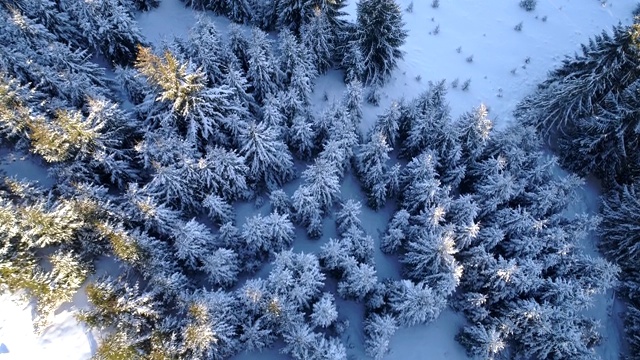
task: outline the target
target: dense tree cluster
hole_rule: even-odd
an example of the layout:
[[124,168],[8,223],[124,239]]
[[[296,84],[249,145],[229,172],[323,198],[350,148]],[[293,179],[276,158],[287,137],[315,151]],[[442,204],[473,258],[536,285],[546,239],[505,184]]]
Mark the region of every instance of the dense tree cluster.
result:
[[[433,321],[446,305],[449,296],[453,306],[467,316],[470,324],[461,331],[458,338],[472,356],[493,357],[507,349],[528,358],[581,358],[594,356],[593,347],[598,341],[595,323],[580,313],[590,305],[589,294],[601,293],[615,285],[618,268],[605,261],[586,256],[575,249],[575,242],[596,228],[598,220],[587,216],[565,217],[564,212],[581,180],[573,175],[562,179],[555,174],[555,159],[544,155],[542,143],[531,127],[516,127],[494,133],[485,107],[481,106],[463,115],[455,122],[451,121],[444,83],[435,83],[414,101],[395,103],[378,119],[370,134],[393,143],[408,162],[398,173],[380,166],[388,159],[389,147],[378,145],[378,161],[360,162],[360,174],[369,172],[379,178],[381,173],[397,174],[397,180],[385,182],[394,184],[399,207],[380,242],[382,251],[399,254],[406,280],[387,283],[382,295],[385,300],[371,310],[367,332],[371,356],[382,356],[394,328]],[[361,176],[364,189],[375,196],[366,177]]]
[[600,180],[605,192],[601,209],[602,223],[599,230],[601,251],[623,269],[619,290],[628,300],[628,310],[625,315],[626,332],[632,354],[640,354],[640,324],[638,296],[640,281],[638,274],[638,240],[635,235],[637,220],[638,196],[636,188],[639,178],[640,161],[638,157],[638,122],[640,118],[638,102],[640,51],[640,28],[637,23],[630,26],[617,25],[611,33],[605,32],[583,45],[581,53],[566,59],[560,67],[554,70],[535,92],[521,103],[516,114],[524,123],[532,125],[547,138],[558,153],[562,164],[582,175],[594,175]]
[[[398,327],[432,323],[449,304],[465,314],[470,322],[457,337],[472,356],[491,357],[505,351],[527,358],[590,358],[599,339],[595,322],[582,314],[594,295],[614,285],[619,268],[581,253],[575,243],[597,227],[597,218],[565,215],[581,179],[575,176],[557,177],[555,158],[547,157],[531,124],[495,133],[484,104],[452,120],[445,81],[433,83],[415,99],[394,101],[362,135],[364,86],[378,88],[391,77],[406,37],[398,4],[392,0],[361,0],[355,25],[342,19],[345,1],[326,0],[220,1],[186,0],[186,6],[216,12],[253,29],[234,25],[223,35],[209,18],[201,14],[186,38],[170,39],[157,49],[145,42],[134,20],[134,13],[158,6],[159,0],[30,1],[8,0],[0,7],[0,136],[2,147],[27,152],[48,171],[55,183],[50,189],[9,177],[0,179],[0,288],[36,300],[37,326],[43,330],[50,315],[85,284],[90,307],[80,314],[80,319],[103,334],[95,359],[224,359],[244,351],[258,351],[277,345],[292,359],[346,360],[345,321],[337,306],[346,299],[365,306],[363,327],[365,352],[375,359],[383,358]],[[603,65],[616,67],[615,73],[601,76],[606,85],[575,83],[586,103],[559,102],[552,106],[570,106],[554,115],[580,113],[591,120],[594,115],[582,107],[605,95],[601,111],[633,121],[635,87],[622,72],[633,73],[636,35],[617,31],[615,36],[598,38],[578,60],[593,74]],[[620,195],[612,192],[605,200],[602,233],[607,254],[631,274],[637,243],[632,236],[638,211],[635,185],[628,184]],[[336,66],[344,67],[347,86],[343,96],[317,112],[312,102],[315,78]],[[375,210],[397,206],[380,240],[365,232],[362,201]],[[403,270],[396,280],[379,279],[374,257],[378,243],[384,254],[394,254]],[[321,238],[328,218],[335,219],[335,236],[320,241],[318,255],[292,251],[298,237]],[[108,275],[95,268],[97,260],[111,257],[121,269]],[[366,195],[344,191],[343,180],[354,174]],[[628,320],[631,329],[638,329],[638,310],[632,306]],[[539,110],[555,97],[545,93],[543,100],[527,99]],[[107,77],[96,59],[113,68],[114,77]],[[569,123],[548,116],[544,126]],[[637,287],[625,286],[629,297],[637,296]],[[625,87],[610,96],[612,84]],[[625,167],[605,159],[617,171]],[[551,80],[540,92],[556,87]],[[573,146],[560,137],[559,146]],[[626,104],[614,110],[613,101]]]

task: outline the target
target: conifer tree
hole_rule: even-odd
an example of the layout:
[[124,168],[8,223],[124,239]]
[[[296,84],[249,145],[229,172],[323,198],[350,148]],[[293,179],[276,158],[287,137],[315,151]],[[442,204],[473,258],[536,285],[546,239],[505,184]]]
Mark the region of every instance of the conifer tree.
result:
[[436,319],[439,315],[446,305],[446,299],[443,295],[438,293],[423,282],[415,283],[409,280],[403,280],[392,283],[389,296],[389,305],[392,312],[397,318],[400,325],[407,326],[411,326],[419,324],[426,324]]
[[387,179],[388,165],[386,164],[389,159],[389,154],[392,150],[387,143],[385,137],[380,133],[372,133],[368,142],[362,145],[356,155],[356,169],[360,179],[368,194],[368,200],[369,204],[372,208],[377,209],[383,206],[389,194],[387,187]]
[[249,168],[249,175],[255,182],[263,184],[269,187],[283,184],[285,182],[290,179],[293,174],[293,159],[285,144],[281,141],[277,130],[262,123],[251,123],[245,133],[241,134],[241,145],[240,154],[245,158]]
[[254,10],[255,4],[250,0],[226,0],[227,15],[232,21],[243,24],[244,23],[248,23],[253,20]]
[[271,42],[267,37],[266,33],[258,29],[253,29],[251,39],[246,49],[248,60],[247,76],[253,88],[253,95],[260,104],[270,95],[274,95],[279,91],[282,80],[282,74],[277,67],[271,48]]
[[331,25],[327,17],[326,13],[316,7],[309,23],[302,26],[301,31],[301,41],[303,46],[308,49],[311,55],[311,60],[318,74],[323,74],[331,68],[334,49],[336,39],[332,31]]
[[363,55],[364,65],[363,82],[367,84],[381,84],[390,78],[392,72],[397,66],[397,60],[403,58],[403,52],[399,49],[404,43],[407,35],[402,18],[402,10],[395,0],[362,0],[357,5],[357,21],[358,27],[357,34],[360,50]]
[[389,351],[390,341],[395,332],[398,328],[397,320],[392,316],[388,314],[379,315],[379,314],[374,313],[369,316],[365,322],[364,329],[366,335],[365,346],[365,350],[367,354],[376,360],[381,360]]
[[104,0],[88,2],[82,2],[64,0],[61,5],[70,15],[71,19],[75,21],[90,46],[98,50],[109,60],[113,63],[121,65],[133,63],[136,57],[136,48],[144,43],[142,35],[130,11],[120,2],[116,0]]

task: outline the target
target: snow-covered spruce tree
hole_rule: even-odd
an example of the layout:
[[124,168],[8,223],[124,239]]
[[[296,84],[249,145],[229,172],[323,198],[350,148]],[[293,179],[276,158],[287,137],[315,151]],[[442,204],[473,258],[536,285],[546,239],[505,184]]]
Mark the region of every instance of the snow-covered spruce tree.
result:
[[313,331],[310,326],[303,322],[295,322],[286,329],[283,334],[283,338],[285,345],[280,352],[290,355],[292,359],[299,360],[315,358],[315,349],[321,335]]
[[59,40],[44,27],[20,12],[15,10],[10,13],[0,10],[0,69],[3,73],[19,82],[20,85],[38,84],[38,91],[31,95],[45,95],[51,97],[46,101],[36,96],[31,103],[37,108],[52,112],[66,106],[82,106],[87,97],[95,98],[103,97],[111,92],[107,89],[108,80],[104,77],[104,69],[90,61],[90,55],[84,50],[74,49]]
[[265,217],[257,215],[249,218],[243,226],[241,236],[244,244],[237,243],[235,245],[238,251],[245,258],[253,262],[255,257],[264,258],[271,253],[277,253],[288,247],[293,243],[294,227],[287,215],[281,215],[277,213],[273,213]]
[[442,180],[453,188],[457,187],[461,183],[466,170],[465,165],[462,161],[462,147],[457,137],[457,133],[450,120],[450,109],[445,97],[447,92],[444,80],[437,83],[430,83],[427,91],[422,94],[410,104],[406,105],[400,104],[399,111],[400,139],[403,143],[401,156],[414,156],[425,148],[432,149],[438,160],[437,168]]
[[605,31],[600,35],[590,40],[588,45],[582,45],[582,52],[564,60],[562,66],[550,73],[548,79],[541,83],[536,92],[523,100],[516,111],[516,116],[529,125],[533,125],[546,136],[572,123],[579,123],[584,118],[597,114],[597,109],[603,100],[610,98],[615,99],[636,80],[640,74],[638,68],[639,60],[637,42],[637,34],[633,27],[619,25],[613,28],[612,34]]
[[605,254],[609,258],[621,266],[626,270],[633,270],[637,263],[636,259],[640,253],[640,239],[637,235],[636,229],[640,226],[640,197],[636,189],[636,184],[623,186],[619,189],[612,190],[604,196],[601,210],[602,222],[599,229],[600,237],[599,247]]
[[228,31],[227,45],[231,52],[237,60],[240,68],[245,75],[249,67],[248,63],[249,57],[248,50],[249,52],[249,40],[244,32],[243,28],[236,24],[230,24]]
[[393,149],[387,144],[386,137],[381,133],[378,132],[370,134],[369,140],[362,145],[356,154],[356,163],[355,167],[360,180],[364,187],[368,195],[368,204],[374,209],[378,209],[384,205],[389,195],[389,190],[387,187],[387,178],[389,154]]
[[170,208],[163,204],[161,204],[143,190],[135,183],[130,183],[124,195],[124,198],[119,208],[127,217],[134,224],[142,226],[146,230],[169,237],[180,223],[180,212]]
[[480,324],[476,325],[466,326],[456,338],[467,350],[467,355],[488,359],[492,359],[506,348],[504,336],[495,326],[487,326]]
[[245,164],[245,158],[239,155],[236,151],[226,150],[221,147],[213,147],[207,149],[205,156],[196,163],[198,174],[200,178],[198,182],[202,191],[207,191],[217,195],[230,202],[245,198],[249,191],[248,180],[250,168]]
[[173,231],[171,235],[173,242],[176,257],[184,262],[187,268],[195,269],[201,264],[204,257],[208,254],[212,247],[213,236],[207,227],[193,218],[187,222],[180,222]]
[[485,146],[489,139],[493,123],[488,117],[488,111],[485,105],[481,104],[478,108],[473,109],[473,110],[462,115],[454,125],[462,146],[462,161],[465,163],[475,162],[482,153]]
[[231,205],[227,202],[221,197],[214,194],[211,194],[203,200],[202,206],[207,210],[209,218],[215,223],[221,225],[229,222],[233,222],[235,218],[235,214]]
[[321,271],[318,259],[314,254],[296,253],[290,250],[282,251],[277,254],[273,263],[273,268],[269,275],[267,287],[271,289],[271,293],[284,301],[292,304],[299,309],[311,309],[313,302],[320,296],[322,288],[324,284],[325,276]]
[[101,52],[112,63],[123,65],[133,63],[136,57],[136,48],[145,43],[131,11],[118,0],[104,0],[87,2],[83,1],[73,1],[63,0],[60,5],[78,25],[89,46]]
[[72,21],[68,13],[59,7],[55,1],[47,0],[34,2],[29,0],[11,0],[1,4],[10,12],[17,11],[40,23],[60,41],[71,44],[74,47],[83,47],[85,45],[85,39],[77,27],[75,21]]
[[450,189],[442,184],[438,178],[439,176],[436,170],[437,160],[431,151],[426,151],[412,160],[403,170],[400,181],[401,189],[401,202],[402,208],[407,210],[411,215],[417,215],[427,210],[439,208],[438,213],[434,213],[433,223],[436,224],[443,220],[448,205],[450,201],[449,194]]
[[359,216],[361,212],[361,204],[358,202],[350,199],[345,202],[341,204],[341,209],[336,214],[336,228],[338,235],[343,235],[348,232],[351,228],[362,229],[362,225]]
[[[593,114],[573,121],[566,125],[558,136],[557,152],[563,165],[581,175],[595,174],[607,187],[611,187],[615,184],[627,184],[633,182],[640,174],[640,158],[637,154],[640,147],[637,136],[637,129],[640,124],[640,118],[638,94],[640,94],[640,78],[615,96],[606,96],[598,105],[594,106]],[[636,56],[640,59],[640,50]]]
[[365,344],[365,352],[375,360],[382,360],[389,351],[389,347],[391,338],[395,333],[398,328],[398,322],[392,315],[386,314],[379,315],[375,313],[371,313],[365,322],[364,329],[366,335]]
[[181,300],[187,303],[182,306],[183,318],[178,325],[179,329],[172,331],[178,333],[178,350],[182,358],[205,358],[219,360],[228,358],[240,350],[236,329],[239,323],[233,312],[237,309],[236,299],[230,294],[219,290],[215,291],[202,290],[185,296]]
[[298,115],[293,118],[291,126],[288,131],[287,140],[289,147],[296,156],[301,159],[305,160],[310,159],[316,147],[316,130],[313,125],[313,119],[309,119],[309,115]]
[[[296,192],[300,191],[304,193],[308,193],[315,201],[317,207],[324,213],[332,206],[337,199],[340,192],[340,184],[337,170],[333,164],[323,159],[317,159],[313,164],[309,165],[307,169],[303,171],[302,176],[304,183]],[[294,207],[298,216],[304,214],[305,210],[297,207],[295,200],[294,201]],[[294,200],[297,197],[294,193]]]
[[310,187],[306,186],[300,186],[294,193],[292,197],[292,204],[295,214],[296,221],[306,227],[308,236],[312,238],[319,238],[322,234],[322,230],[323,226],[322,222],[324,213],[318,204],[317,200],[312,192]]
[[347,84],[347,88],[343,96],[342,103],[344,109],[348,112],[353,124],[356,129],[359,129],[363,116],[362,110],[363,100],[363,89],[362,84],[358,81],[354,81]]
[[267,38],[267,34],[259,29],[254,28],[248,46],[245,50],[248,58],[247,63],[247,76],[249,81],[252,86],[252,93],[258,103],[262,103],[269,95],[274,95],[280,90],[283,76],[276,64],[275,58],[272,52],[272,42]]
[[254,14],[255,2],[251,0],[226,0],[226,16],[231,20],[237,23],[248,23],[252,21]]
[[440,145],[446,138],[445,133],[451,121],[450,114],[451,109],[446,98],[447,92],[445,81],[441,81],[436,83],[429,83],[428,89],[417,97],[406,109],[402,109],[404,113],[401,117],[401,138],[403,145],[400,153],[407,158],[411,158],[428,148],[435,151],[436,155],[441,156]]
[[364,81],[365,71],[366,71],[365,64],[365,58],[357,40],[352,39],[343,47],[345,51],[344,55],[341,57],[340,66],[344,69],[345,73],[344,82],[349,83],[353,81]]
[[355,299],[360,301],[364,300],[367,295],[375,289],[377,282],[377,274],[374,266],[366,263],[358,263],[356,259],[351,258],[351,261],[347,261],[343,271],[344,273],[341,279],[338,283],[338,294],[345,299]]
[[313,15],[309,23],[302,26],[301,31],[301,41],[303,46],[310,52],[312,61],[318,74],[323,74],[331,68],[334,48],[336,39],[332,31],[331,25],[327,17],[326,13],[316,8]]
[[459,252],[455,245],[455,241],[452,226],[433,226],[426,225],[414,227],[409,233],[408,239],[405,249],[406,252],[401,259],[405,267],[406,274],[412,279],[418,281],[423,281],[430,286],[440,291],[441,294],[445,296],[450,295],[459,283],[463,268],[453,256]]
[[211,84],[218,84],[222,83],[231,67],[231,55],[224,43],[218,30],[212,21],[207,16],[199,15],[194,26],[191,28],[190,32],[188,45],[189,47],[187,55],[195,64],[197,64],[208,77]]
[[392,71],[397,67],[397,60],[403,58],[403,53],[399,48],[403,45],[408,34],[404,27],[401,7],[393,0],[361,0],[357,5],[357,37],[360,50],[363,55],[364,65],[363,82],[367,84],[381,84],[390,78]]
[[278,61],[281,73],[283,74],[283,85],[287,87],[291,85],[294,74],[302,73],[313,79],[317,76],[312,60],[311,54],[307,48],[302,45],[291,31],[284,29],[279,34],[278,44],[279,50],[279,56]]
[[411,326],[419,324],[426,324],[436,319],[447,304],[446,295],[438,293],[438,291],[430,287],[423,282],[415,283],[410,280],[402,280],[394,282],[390,285],[388,303],[391,313],[398,319],[398,323],[403,326]]
[[265,185],[269,188],[276,186],[280,186],[291,178],[293,174],[293,159],[289,151],[284,143],[280,138],[279,134],[276,128],[270,127],[263,123],[251,123],[244,133],[240,137],[241,143],[240,154],[244,157],[249,169],[249,175],[252,180],[258,184]]
[[187,140],[195,144],[205,143],[211,139],[217,143],[224,144],[229,142],[229,130],[225,130],[233,125],[228,123],[238,121],[237,114],[247,112],[233,102],[233,91],[227,86],[207,87],[204,73],[198,70],[194,71],[185,63],[181,63],[173,54],[166,50],[162,58],[154,54],[147,48],[140,48],[136,64],[139,71],[156,87],[158,94],[156,99],[148,99],[152,104],[159,101],[169,107],[170,115],[160,109],[161,114],[157,120],[152,122],[155,126],[166,125],[176,126]]
[[232,286],[237,280],[237,276],[240,270],[238,255],[233,250],[222,248],[220,248],[207,255],[201,260],[203,264],[201,268],[207,275],[210,282],[216,286]]
[[404,246],[406,240],[408,236],[410,222],[409,222],[411,215],[404,209],[399,209],[393,216],[389,223],[386,231],[381,240],[380,247],[383,252],[388,254],[396,252],[400,247]]
[[278,0],[276,8],[277,20],[276,24],[278,28],[287,28],[291,30],[296,34],[300,34],[300,29],[306,24],[311,22],[316,13],[321,12],[326,13],[332,26],[337,26],[341,24],[341,20],[337,18],[345,14],[341,10],[345,5],[345,0]]
[[79,313],[79,318],[91,328],[100,330],[109,329],[114,329],[113,333],[102,339],[96,353],[96,357],[108,359],[117,356],[136,356],[140,353],[145,353],[152,348],[160,354],[165,353],[152,344],[151,333],[160,327],[164,307],[162,303],[153,293],[141,289],[138,283],[130,283],[130,279],[122,278],[115,279],[109,278],[103,278],[87,286],[87,296],[91,307]]
[[393,101],[387,109],[380,115],[378,115],[374,124],[370,131],[371,134],[376,132],[382,134],[390,147],[394,147],[398,142],[400,134],[400,124],[402,116],[402,110],[404,107],[404,100],[400,101]]
[[326,328],[333,324],[337,320],[338,316],[338,312],[334,300],[334,296],[330,293],[324,293],[318,301],[314,303],[313,307],[313,311],[311,315],[311,319],[313,324],[317,327]]

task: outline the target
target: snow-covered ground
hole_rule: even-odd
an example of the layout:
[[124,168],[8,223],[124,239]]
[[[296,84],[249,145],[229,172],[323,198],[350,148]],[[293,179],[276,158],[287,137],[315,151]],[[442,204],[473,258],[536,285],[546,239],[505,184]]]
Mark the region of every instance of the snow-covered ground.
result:
[[[564,56],[580,49],[579,45],[603,29],[608,30],[618,22],[629,23],[635,1],[575,0],[539,0],[535,12],[526,12],[518,6],[518,0],[479,1],[475,0],[443,0],[438,8],[433,8],[429,0],[415,0],[412,13],[404,12],[404,19],[410,36],[403,48],[405,55],[389,84],[382,89],[381,107],[365,106],[365,128],[375,120],[375,116],[394,99],[415,97],[427,87],[427,82],[445,79],[450,83],[457,78],[460,84],[457,89],[451,89],[449,95],[453,116],[458,115],[483,102],[490,108],[490,116],[500,128],[511,122],[511,114],[519,100],[531,91]],[[32,307],[26,304],[17,304],[8,296],[0,296],[0,359],[88,359],[96,345],[94,337],[75,321],[73,313],[83,306],[83,296],[79,293],[73,305],[67,303],[56,314],[51,325],[40,336],[31,332]],[[456,330],[465,320],[450,311],[445,311],[437,321],[428,325],[399,330],[392,340],[389,359],[465,359],[464,351],[453,339]],[[162,0],[159,8],[139,16],[139,24],[146,38],[155,45],[174,36],[185,37],[197,17],[193,11],[185,8],[181,0]],[[600,319],[605,340],[597,351],[604,360],[617,359],[620,348],[619,320],[610,316],[610,294],[598,298],[590,314]],[[7,158],[7,153],[2,151],[0,168],[10,175],[39,181],[44,185],[50,185],[45,173],[26,158]],[[332,71],[316,81],[315,100],[319,111],[326,106],[321,99],[326,91],[330,99],[339,99],[344,88],[340,72]],[[375,239],[386,222],[369,209],[363,208],[362,217],[365,229]],[[397,268],[389,257],[376,253],[377,274],[382,278],[396,276]],[[578,211],[595,211],[597,193],[592,189],[583,193]],[[348,313],[351,321],[362,317],[352,302],[338,301],[342,313]],[[236,359],[279,358],[277,349],[259,354],[242,354]],[[357,332],[358,325],[352,322],[350,336],[355,337],[351,343],[358,348],[363,336]],[[295,243],[295,251],[310,251],[321,243]],[[221,32],[225,32],[229,23],[225,18],[214,17]],[[343,198],[350,198],[349,191],[360,191],[347,183],[343,187]],[[355,359],[363,356],[362,349],[349,349]],[[469,90],[464,91],[459,88],[466,79],[471,79]],[[593,244],[583,244],[590,254],[597,256]],[[353,0],[348,9],[355,19],[355,4]],[[405,9],[411,0],[398,0]],[[513,29],[522,22],[522,31]]]

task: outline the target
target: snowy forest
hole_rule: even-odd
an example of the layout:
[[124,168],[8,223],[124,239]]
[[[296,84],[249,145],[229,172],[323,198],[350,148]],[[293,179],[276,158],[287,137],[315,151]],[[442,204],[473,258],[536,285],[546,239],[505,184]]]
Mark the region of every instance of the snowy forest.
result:
[[[465,317],[455,339],[472,359],[599,359],[594,349],[603,341],[599,322],[586,314],[595,296],[614,291],[624,303],[623,319],[629,360],[640,359],[640,39],[640,22],[604,30],[566,59],[516,107],[513,124],[497,129],[489,105],[480,103],[455,117],[448,100],[451,84],[444,79],[429,81],[424,92],[395,99],[365,126],[363,106],[377,106],[404,53],[401,48],[410,34],[402,18],[412,11],[393,0],[357,0],[355,22],[346,17],[347,0],[183,0],[183,5],[200,13],[186,38],[172,38],[157,47],[144,37],[136,21],[137,14],[154,11],[163,0],[0,0],[0,146],[5,153],[28,154],[50,176],[51,185],[0,173],[0,292],[15,294],[35,304],[34,332],[44,331],[57,309],[83,290],[90,305],[78,313],[78,320],[101,335],[93,359],[222,359],[273,348],[290,359],[355,360],[352,347],[361,347],[370,359],[385,359],[398,329],[432,323],[448,308]],[[600,214],[576,214],[570,210],[587,178],[600,184],[603,193]],[[331,71],[340,71],[346,89],[340,98],[315,103],[315,80]],[[594,237],[604,258],[588,255],[578,243]],[[365,210],[384,222],[380,233],[367,232]],[[535,9],[536,0],[509,0],[523,12]],[[222,33],[208,12],[230,20],[229,31]],[[380,276],[381,259],[397,269],[397,277]],[[346,337],[347,329],[356,327],[362,339]],[[435,1],[428,6],[456,6]],[[105,258],[117,265],[105,269]]]

